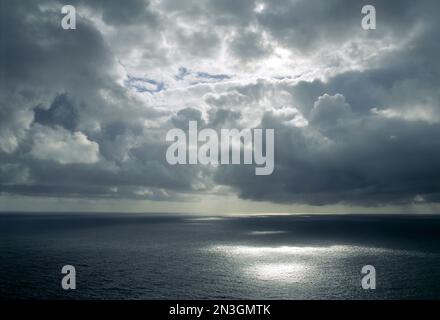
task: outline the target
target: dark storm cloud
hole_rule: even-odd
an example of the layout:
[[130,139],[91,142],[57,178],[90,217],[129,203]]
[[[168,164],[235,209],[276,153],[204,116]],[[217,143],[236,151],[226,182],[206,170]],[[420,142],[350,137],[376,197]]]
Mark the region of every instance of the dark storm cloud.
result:
[[[73,32],[65,31],[60,28],[60,6],[58,2],[44,1],[37,3],[33,1],[2,1],[1,19],[2,29],[0,69],[1,77],[1,125],[0,164],[2,193],[43,196],[106,197],[138,198],[160,200],[173,200],[181,198],[172,190],[191,191],[193,181],[197,180],[194,168],[170,168],[165,162],[164,131],[145,129],[145,120],[157,121],[169,112],[143,106],[129,96],[127,90],[113,80],[117,63],[101,34],[90,21],[80,15],[77,19],[77,29]],[[85,2],[77,1],[72,4],[96,6],[102,13],[104,21],[114,24],[135,23],[137,19],[151,19],[147,4],[143,1],[133,1],[122,7],[120,1]]]
[[[180,200],[188,194],[212,190],[218,184],[230,186],[241,198],[286,203],[326,204],[341,203],[371,205],[402,203],[440,202],[440,95],[439,91],[440,67],[440,24],[436,15],[440,8],[439,1],[367,1],[377,8],[378,29],[368,33],[360,28],[362,1],[335,0],[323,1],[162,1],[70,1],[78,8],[77,31],[65,31],[60,28],[60,9],[63,1],[0,1],[1,40],[0,76],[0,192],[21,195]],[[165,133],[172,128],[188,128],[188,121],[197,121],[200,128],[243,128],[248,125],[275,129],[275,170],[271,176],[255,176],[252,166],[221,166],[217,169],[200,166],[171,166],[166,163]],[[331,70],[319,79],[292,80],[302,73],[302,61],[319,76],[321,67]],[[277,71],[284,77],[265,76],[264,67],[273,67],[283,50],[289,53]],[[261,70],[261,74],[240,74],[243,70]],[[282,66],[298,62],[298,64],[286,71]]]
[[[428,125],[420,121],[411,122],[395,119],[383,119],[373,115],[359,119],[350,119],[330,127],[321,126],[316,130],[311,128],[306,130],[289,126],[267,113],[262,122],[262,127],[276,128],[275,151],[275,170],[273,175],[264,178],[253,176],[252,168],[223,166],[217,174],[217,181],[237,188],[242,198],[264,201],[305,203],[319,205],[342,202],[355,204],[372,205],[412,202],[419,195],[426,201],[436,201],[439,195],[440,185],[440,170],[438,165],[440,158],[440,125]],[[336,104],[328,103],[327,108],[335,108]]]
[[[109,25],[120,27],[126,25],[148,24],[151,28],[157,26],[160,22],[159,16],[151,9],[150,1],[140,0],[121,1],[117,0],[94,0],[90,1],[86,0],[73,0],[68,2],[68,4],[73,5],[78,8],[84,7],[88,7],[101,15],[104,22]],[[66,5],[66,2],[62,0],[55,0],[61,5]]]
[[153,26],[158,24],[159,22],[158,16],[154,14],[151,10],[149,2],[142,0],[121,1],[115,0],[111,1],[105,0],[97,1],[87,1],[87,5],[97,6],[102,10],[103,20],[107,23],[112,25],[131,24],[143,23],[147,22],[148,24]]
[[35,108],[34,115],[34,122],[49,126],[54,125],[58,125],[63,127],[68,130],[72,131],[76,128],[78,124],[79,112],[76,108],[73,101],[70,100],[66,93],[56,96],[49,109],[47,110],[37,107]]
[[23,86],[29,83],[33,87],[37,85],[46,87],[50,85],[60,87],[64,84],[80,85],[84,76],[89,81],[103,81],[106,67],[112,63],[112,57],[100,34],[87,20],[79,19],[80,28],[73,32],[67,33],[59,27],[60,21],[60,14],[54,9],[44,11],[36,2],[28,1],[3,1],[1,15],[1,21],[3,30],[2,49],[5,58],[0,61],[2,73],[7,80],[6,84],[14,88],[19,84]]
[[[440,34],[440,24],[432,15],[433,10],[439,10],[439,2],[422,1],[420,5],[401,3],[402,8],[396,3],[385,9],[402,11],[401,16],[393,15],[386,23],[394,22],[393,29],[397,30],[399,25],[409,27],[408,23],[421,26],[416,36],[404,47],[388,56],[384,56],[372,70],[346,72],[333,77],[325,82],[317,80],[310,82],[305,81],[283,88],[292,94],[295,104],[308,119],[309,125],[303,128],[289,126],[284,119],[268,112],[263,116],[261,127],[276,128],[275,157],[275,170],[273,175],[263,179],[252,175],[252,171],[244,167],[222,167],[217,174],[216,181],[236,187],[242,198],[255,200],[293,203],[322,204],[342,203],[368,205],[397,204],[423,202],[438,202],[440,195],[440,126],[439,63],[440,47],[437,40]],[[408,16],[407,11],[418,12],[419,16]],[[387,12],[378,11],[383,20]]]
[[[390,33],[396,35],[403,36],[407,35],[408,30],[412,28],[415,22],[420,22],[420,14],[426,16],[431,14],[429,10],[434,6],[435,1],[426,0],[421,2],[392,0],[388,1],[375,0],[369,1],[355,1],[337,0],[321,1],[317,0],[307,1],[276,0],[265,2],[265,9],[257,15],[258,23],[277,40],[287,46],[303,52],[309,53],[313,50],[321,49],[328,45],[339,45],[358,38],[371,38],[384,37]],[[361,9],[365,4],[374,5],[377,11],[377,18],[380,22],[380,27],[373,33],[364,32],[360,27]]]

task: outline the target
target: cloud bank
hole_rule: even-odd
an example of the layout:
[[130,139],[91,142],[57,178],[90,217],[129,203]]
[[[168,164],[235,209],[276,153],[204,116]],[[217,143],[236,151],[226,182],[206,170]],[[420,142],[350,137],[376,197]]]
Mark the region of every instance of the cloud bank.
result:
[[[84,198],[146,199],[162,201],[187,201],[206,194],[232,194],[248,200],[312,205],[343,204],[368,206],[440,202],[440,46],[440,23],[437,16],[440,4],[437,0],[407,1],[367,1],[377,9],[377,30],[364,31],[361,27],[363,1],[334,0],[324,1],[287,0],[201,1],[98,1],[70,0],[77,10],[77,30],[63,30],[60,25],[62,1],[1,1],[0,83],[0,192],[4,195],[17,195]],[[176,127],[187,131],[188,121],[197,121],[200,128],[260,128],[275,129],[275,168],[272,176],[256,177],[252,166],[241,165],[204,166],[200,165],[172,166],[166,162],[166,131]]]

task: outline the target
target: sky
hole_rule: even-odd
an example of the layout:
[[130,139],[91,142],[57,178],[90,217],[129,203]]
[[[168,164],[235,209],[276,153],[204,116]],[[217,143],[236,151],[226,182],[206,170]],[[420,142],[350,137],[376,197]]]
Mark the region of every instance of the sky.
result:
[[[440,213],[440,41],[439,0],[365,0],[361,1],[341,0],[197,0],[175,1],[64,0],[18,1],[0,0],[0,211],[76,211],[177,212],[212,214],[291,213]],[[164,137],[173,128],[187,128],[189,121],[196,121],[200,128],[225,129],[275,129],[274,173],[257,177],[250,165],[170,165],[164,157],[169,144]],[[367,3],[376,7],[377,25],[375,30],[363,30],[361,9]],[[76,30],[63,30],[61,8],[67,3],[76,7]]]

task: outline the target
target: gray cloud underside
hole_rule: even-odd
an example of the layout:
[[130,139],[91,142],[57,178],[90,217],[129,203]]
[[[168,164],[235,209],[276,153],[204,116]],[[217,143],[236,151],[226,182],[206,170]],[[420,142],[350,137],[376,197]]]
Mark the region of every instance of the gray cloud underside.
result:
[[[439,1],[369,1],[378,11],[378,30],[366,32],[360,28],[362,1],[252,1],[70,1],[78,10],[77,31],[65,31],[60,28],[61,1],[0,1],[1,40],[0,63],[0,193],[39,196],[96,197],[183,201],[192,195],[215,192],[217,185],[225,186],[244,199],[285,203],[325,204],[344,203],[369,206],[419,202],[440,202],[440,43]],[[170,166],[165,161],[165,132],[174,127],[185,128],[189,120],[198,120],[200,127],[233,128],[259,127],[275,129],[275,170],[272,176],[254,176],[254,166]]]

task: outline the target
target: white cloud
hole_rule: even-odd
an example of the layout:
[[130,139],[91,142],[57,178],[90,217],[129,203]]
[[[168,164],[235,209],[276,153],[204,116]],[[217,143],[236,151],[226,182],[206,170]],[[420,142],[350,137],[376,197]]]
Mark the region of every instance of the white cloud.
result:
[[34,142],[32,148],[31,153],[35,158],[45,160],[52,160],[61,164],[91,164],[99,161],[99,145],[95,142],[88,140],[87,136],[80,132],[76,132],[72,133],[59,127],[55,129],[39,126],[38,125],[34,138]]

